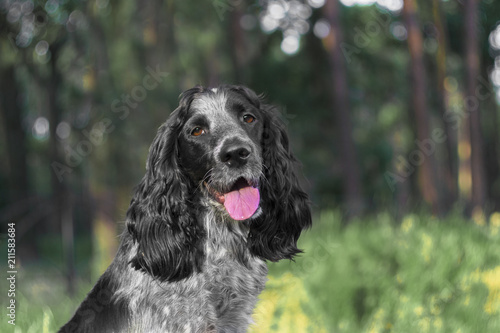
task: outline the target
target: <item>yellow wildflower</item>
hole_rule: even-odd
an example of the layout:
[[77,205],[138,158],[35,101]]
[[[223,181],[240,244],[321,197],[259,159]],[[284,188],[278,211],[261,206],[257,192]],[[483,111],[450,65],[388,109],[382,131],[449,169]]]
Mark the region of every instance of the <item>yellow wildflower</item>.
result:
[[424,258],[425,262],[430,262],[430,255],[432,251],[433,243],[432,237],[428,235],[428,234],[424,232],[421,236],[422,242],[422,248],[421,253]]
[[481,276],[481,281],[488,287],[489,291],[488,297],[485,305],[484,309],[486,313],[491,314],[500,313],[500,266],[495,267],[497,268],[483,272]]
[[370,325],[369,333],[374,333],[383,332],[384,327],[384,323],[385,311],[382,309],[378,309],[373,318]]
[[430,321],[429,317],[423,317],[423,318],[419,320],[418,325],[420,328],[420,332],[428,332],[430,328]]
[[441,309],[438,304],[439,300],[439,298],[435,295],[431,297],[430,304],[430,310],[431,314],[435,315],[439,315],[441,313]]
[[419,307],[415,307],[414,312],[417,316],[421,316],[423,314],[424,310],[425,309],[421,306],[417,306]]
[[[303,311],[302,306],[308,304],[309,300],[306,290],[301,279],[291,273],[287,273],[278,278],[270,276],[267,287],[261,295],[261,299],[256,308],[254,313],[254,317],[256,324],[250,328],[250,332],[307,332],[311,330],[315,332],[326,332],[317,318],[311,318]],[[280,316],[276,315],[281,312]]]
[[470,304],[470,294],[468,294],[463,302],[464,305],[467,306]]
[[494,212],[490,217],[490,231],[493,236],[495,236],[499,233],[500,229],[500,212]]
[[443,326],[443,322],[441,318],[439,317],[438,317],[434,320],[433,325],[436,330],[441,330]]
[[401,229],[404,233],[408,233],[412,228],[414,223],[414,219],[413,215],[409,215],[404,218],[402,223],[401,225]]
[[480,206],[475,206],[472,212],[472,218],[475,224],[476,224],[479,226],[485,226],[486,224],[484,212]]

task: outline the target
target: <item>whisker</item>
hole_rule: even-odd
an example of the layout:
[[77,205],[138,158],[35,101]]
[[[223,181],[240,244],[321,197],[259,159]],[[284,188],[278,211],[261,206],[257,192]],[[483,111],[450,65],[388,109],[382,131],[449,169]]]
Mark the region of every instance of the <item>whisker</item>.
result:
[[[212,168],[208,170],[203,177],[201,182],[198,185],[195,190],[196,191],[201,190],[201,187],[204,182],[207,182],[207,185],[210,185],[211,179],[210,177],[212,172],[214,168]],[[208,177],[208,181],[207,180]]]
[[260,177],[263,181],[269,185],[271,185],[269,180],[267,178],[264,172],[262,170],[260,173]]
[[[266,182],[267,182],[268,185],[271,185],[268,179],[267,178],[265,173],[264,170],[261,170],[260,173],[261,178]],[[261,165],[268,170],[270,170],[270,167],[269,167],[264,164]]]

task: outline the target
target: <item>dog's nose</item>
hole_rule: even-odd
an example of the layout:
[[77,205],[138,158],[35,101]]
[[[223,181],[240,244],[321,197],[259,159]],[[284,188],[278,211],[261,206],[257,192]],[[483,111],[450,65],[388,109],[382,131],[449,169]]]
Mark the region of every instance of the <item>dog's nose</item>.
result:
[[246,164],[247,160],[251,154],[251,149],[250,145],[242,142],[227,144],[223,146],[220,152],[219,157],[221,161],[231,167],[236,167],[241,166]]

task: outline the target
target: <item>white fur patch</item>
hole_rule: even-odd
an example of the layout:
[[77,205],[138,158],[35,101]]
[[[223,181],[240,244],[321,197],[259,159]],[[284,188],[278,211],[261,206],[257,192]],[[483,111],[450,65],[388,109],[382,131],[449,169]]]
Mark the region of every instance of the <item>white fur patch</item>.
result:
[[202,95],[194,99],[191,105],[192,108],[197,109],[200,113],[208,116],[209,117],[217,117],[219,119],[229,118],[229,116],[225,110],[225,106],[227,101],[227,97],[225,93],[217,93],[213,96],[214,95]]

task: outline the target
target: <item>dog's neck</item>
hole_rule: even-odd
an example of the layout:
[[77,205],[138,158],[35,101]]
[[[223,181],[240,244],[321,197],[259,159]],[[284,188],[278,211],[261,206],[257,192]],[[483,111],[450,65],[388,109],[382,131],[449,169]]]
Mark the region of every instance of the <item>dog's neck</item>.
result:
[[212,205],[207,205],[200,220],[203,221],[206,234],[206,240],[204,246],[206,263],[223,260],[233,260],[247,266],[252,256],[247,246],[247,242],[249,231],[249,226],[247,222],[235,221],[230,218],[222,211]]

